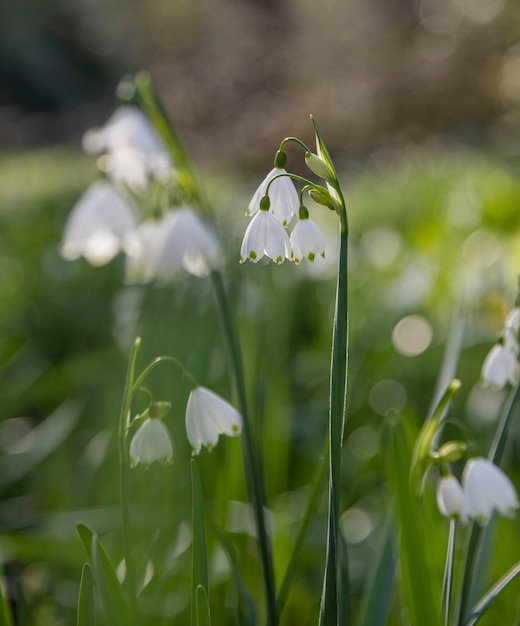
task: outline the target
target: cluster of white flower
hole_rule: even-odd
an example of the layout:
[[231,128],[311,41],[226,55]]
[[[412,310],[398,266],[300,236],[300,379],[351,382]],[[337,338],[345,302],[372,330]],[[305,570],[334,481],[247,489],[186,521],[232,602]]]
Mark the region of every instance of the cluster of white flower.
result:
[[[316,224],[308,216],[308,211],[300,205],[298,194],[291,179],[284,168],[275,167],[269,173],[257,189],[250,202],[246,214],[252,217],[244,235],[240,255],[240,262],[250,261],[257,262],[265,255],[278,264],[288,259],[299,263],[304,257],[312,261],[318,256],[325,256],[325,237]],[[298,219],[289,236],[286,229],[296,216]]]
[[[210,450],[215,447],[221,434],[231,437],[240,436],[242,428],[242,418],[239,412],[230,404],[217,394],[202,386],[198,386],[190,392],[186,408],[185,421],[187,437],[193,451],[193,455],[198,455],[203,445]],[[173,446],[170,435],[160,417],[148,417],[139,427],[132,439],[129,451],[130,463],[133,468],[139,464],[148,467],[154,462],[170,465],[173,461]]]
[[485,525],[494,509],[505,516],[511,516],[519,506],[517,493],[511,481],[505,473],[490,461],[482,457],[470,458],[465,466],[462,476],[462,486],[451,473],[440,478],[437,488],[437,503],[442,514],[451,519],[459,520],[464,523],[471,519]]
[[519,346],[518,339],[520,324],[520,307],[514,307],[507,316],[502,334],[500,340],[492,348],[486,357],[483,364],[481,372],[482,384],[498,388],[502,388],[508,383],[515,387],[519,380],[518,366],[519,354]]
[[173,169],[165,146],[143,113],[134,107],[122,107],[116,111],[104,127],[86,132],[83,143],[88,152],[103,153],[101,163],[108,176],[107,180],[94,182],[81,197],[71,211],[64,230],[61,252],[66,259],[73,260],[83,257],[93,265],[105,265],[121,252],[127,256],[126,277],[129,282],[166,282],[184,271],[200,277],[206,276],[221,265],[222,254],[214,230],[192,208],[185,206],[173,208],[157,219],[143,219],[128,190],[135,194],[145,191],[153,178],[165,183],[172,175]]

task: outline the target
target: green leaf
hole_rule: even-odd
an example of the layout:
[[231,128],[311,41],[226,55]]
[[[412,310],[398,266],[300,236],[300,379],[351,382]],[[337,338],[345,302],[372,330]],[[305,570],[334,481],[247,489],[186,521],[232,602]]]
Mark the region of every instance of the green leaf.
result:
[[196,623],[198,611],[197,594],[199,587],[208,590],[208,573],[204,508],[204,499],[198,469],[195,460],[191,459],[192,488],[192,531],[193,535],[192,552],[192,624]]
[[520,572],[520,562],[518,562],[494,585],[489,590],[474,607],[468,619],[465,623],[465,626],[473,626],[480,619],[487,609],[489,605],[514,579]]
[[13,626],[13,621],[11,612],[8,600],[5,595],[5,582],[3,574],[0,580],[0,626]]
[[196,592],[196,602],[197,622],[197,626],[211,626],[210,613],[208,599],[206,591],[202,585],[198,585]]
[[95,616],[94,597],[93,582],[91,570],[88,564],[84,564],[81,577],[78,603],[77,626],[95,626],[96,622]]
[[81,523],[76,524],[76,528],[87,555],[89,562],[92,562],[92,550],[91,552],[92,541],[94,534],[87,526]]
[[91,543],[92,565],[96,583],[99,591],[104,612],[109,624],[116,626],[133,626],[133,621],[122,586],[118,579],[114,568],[108,556],[96,536],[93,536]]
[[426,551],[428,543],[423,539],[419,516],[419,500],[412,495],[409,478],[410,452],[406,439],[401,417],[395,414],[390,416],[385,425],[385,447],[389,452],[387,461],[387,470],[396,500],[396,510],[400,528],[400,556],[402,571],[402,598],[410,613],[411,623],[423,626],[439,626],[439,612],[433,601],[431,574],[429,570]]

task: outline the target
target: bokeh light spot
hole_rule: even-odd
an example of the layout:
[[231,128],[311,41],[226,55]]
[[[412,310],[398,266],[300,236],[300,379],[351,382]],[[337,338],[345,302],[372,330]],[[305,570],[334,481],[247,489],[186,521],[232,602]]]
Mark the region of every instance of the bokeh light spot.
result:
[[394,328],[392,335],[392,343],[397,352],[405,356],[416,356],[424,352],[429,346],[433,337],[433,331],[430,322],[422,316],[416,315],[410,315],[401,319]]
[[407,398],[406,391],[402,384],[394,380],[382,380],[375,384],[371,389],[369,395],[369,403],[373,410],[378,414],[384,416],[388,415],[392,411],[401,411],[406,404]]

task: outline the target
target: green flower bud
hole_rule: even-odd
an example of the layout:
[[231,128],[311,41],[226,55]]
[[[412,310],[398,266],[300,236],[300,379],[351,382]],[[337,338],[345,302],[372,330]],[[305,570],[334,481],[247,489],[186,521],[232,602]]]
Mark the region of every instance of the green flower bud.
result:
[[308,168],[315,174],[321,178],[326,178],[326,164],[315,154],[311,152],[306,152],[305,157],[305,161]]
[[150,418],[161,419],[167,415],[171,407],[171,403],[166,401],[155,401],[151,403],[148,409],[148,413]]
[[442,445],[438,451],[433,451],[430,453],[430,457],[435,465],[458,461],[465,453],[467,449],[467,446],[465,442],[455,441],[451,441]]
[[283,169],[285,166],[287,160],[287,156],[285,152],[280,150],[276,152],[274,164],[277,169]]

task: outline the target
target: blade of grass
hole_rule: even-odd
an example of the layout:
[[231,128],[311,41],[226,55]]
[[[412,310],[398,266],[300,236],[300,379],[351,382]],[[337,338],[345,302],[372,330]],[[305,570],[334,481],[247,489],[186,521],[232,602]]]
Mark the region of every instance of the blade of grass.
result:
[[5,578],[3,572],[0,581],[0,626],[13,626],[13,621],[8,599],[6,596]]
[[197,626],[211,626],[210,614],[209,605],[207,594],[205,588],[201,585],[199,585],[196,590],[196,611],[197,617],[196,622]]
[[95,614],[93,582],[91,570],[88,564],[84,564],[81,577],[78,603],[77,626],[95,626],[96,622]]

